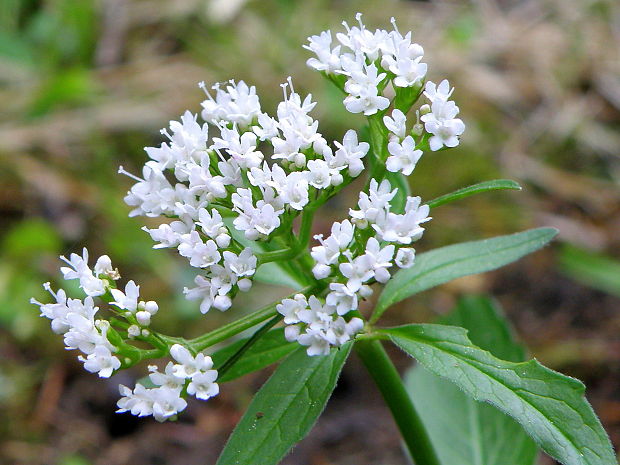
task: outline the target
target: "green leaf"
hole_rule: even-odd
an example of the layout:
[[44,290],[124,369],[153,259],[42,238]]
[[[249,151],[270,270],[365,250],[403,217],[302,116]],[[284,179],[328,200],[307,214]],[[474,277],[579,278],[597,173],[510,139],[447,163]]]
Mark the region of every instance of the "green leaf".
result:
[[296,275],[295,272],[288,268],[287,264],[280,262],[270,262],[260,266],[256,272],[254,278],[257,281],[266,284],[277,285],[282,286],[296,290],[300,289],[304,286]]
[[381,331],[403,350],[415,358],[428,370],[455,383],[464,393],[476,400],[490,403],[516,420],[547,454],[567,465],[618,465],[608,437],[591,407],[584,396],[585,387],[580,381],[550,370],[534,360],[518,363],[500,360],[488,352],[477,347],[468,339],[466,330],[462,328],[430,324],[415,324]]
[[460,189],[451,193],[438,197],[426,203],[428,204],[431,209],[453,201],[480,193],[497,190],[521,190],[521,186],[514,181],[505,179],[499,179],[480,183]]
[[[432,443],[443,465],[532,465],[537,455],[537,448],[534,442],[512,418],[490,405],[475,401],[469,397],[454,384],[432,373],[419,364],[409,371],[405,379],[406,386],[429,434]],[[502,359],[518,362],[525,360],[523,348],[513,340],[509,324],[501,315],[501,311],[489,298],[472,296],[460,300],[454,311],[441,321],[445,323],[466,328],[473,343]]]
[[398,271],[386,285],[379,298],[370,322],[375,323],[388,307],[410,296],[460,277],[490,271],[510,263],[546,245],[557,234],[557,230],[553,228],[538,228],[519,233],[483,240],[463,243],[444,247],[420,254],[416,259],[415,265],[411,268]]
[[300,347],[283,362],[256,395],[231,436],[218,460],[217,465],[276,465],[290,449],[307,434],[324,408],[335,386],[340,372],[350,352],[352,344],[348,343],[338,350],[332,350],[328,356],[308,357],[305,347]]
[[561,250],[559,256],[559,265],[562,272],[579,282],[596,289],[618,296],[620,296],[620,262],[599,254],[570,245],[566,245]]
[[[245,352],[241,358],[223,375],[218,378],[218,382],[227,382],[238,378],[246,374],[259,370],[276,362],[299,347],[298,343],[292,343],[285,340],[283,327],[270,331],[263,336]],[[242,339],[216,352],[211,355],[216,370],[240,349],[247,341],[247,339]]]

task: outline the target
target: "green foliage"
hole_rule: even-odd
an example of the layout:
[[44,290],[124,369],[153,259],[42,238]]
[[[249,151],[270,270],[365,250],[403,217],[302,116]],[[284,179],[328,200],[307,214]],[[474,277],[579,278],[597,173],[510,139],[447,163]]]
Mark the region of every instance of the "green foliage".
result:
[[[299,348],[299,344],[287,342],[284,336],[284,330],[280,328],[268,332],[264,335],[243,354],[243,355],[228,371],[218,378],[218,382],[222,383],[236,379],[246,374],[262,369],[274,363]],[[246,343],[248,339],[242,339],[212,354],[215,369],[218,369]]]
[[453,382],[466,394],[479,401],[488,402],[514,418],[546,453],[566,465],[617,465],[616,459],[608,437],[584,395],[585,387],[580,381],[553,371],[533,360],[518,363],[502,360],[474,345],[467,336],[467,330],[457,327],[429,324],[414,324],[381,331],[398,346],[421,363],[429,371]]
[[594,288],[620,297],[620,262],[617,261],[603,255],[598,254],[570,245],[566,245],[560,250],[559,259],[559,266],[561,271],[577,281]]
[[478,241],[468,242],[439,248],[419,255],[416,259],[415,267],[398,271],[384,288],[370,321],[375,323],[389,306],[415,294],[460,277],[490,271],[510,263],[544,246],[556,236],[557,230],[553,228],[538,228],[519,233]]
[[337,350],[332,350],[328,356],[308,357],[305,347],[300,347],[285,360],[256,395],[239,423],[235,429],[218,460],[217,465],[257,464],[266,465],[276,465],[290,448],[303,438],[309,431],[324,408],[336,384],[340,372],[353,344],[349,343]]
[[447,203],[477,194],[497,190],[521,190],[521,186],[514,181],[505,179],[496,179],[498,180],[487,181],[463,188],[434,199],[426,203],[432,208],[440,206]]
[[21,221],[8,230],[2,241],[2,250],[5,257],[11,259],[23,262],[32,260],[38,258],[43,254],[50,254],[55,255],[61,250],[61,239],[57,231],[51,224],[44,220],[39,218],[34,218]]
[[[469,397],[454,384],[432,373],[421,366],[416,366],[407,374],[405,382],[415,407],[426,427],[434,447],[443,465],[531,465],[536,457],[537,449],[535,444],[517,423],[508,416],[490,405],[475,401]],[[524,348],[513,340],[508,321],[502,317],[500,309],[488,297],[472,297],[462,299],[451,314],[442,320],[443,323],[466,328],[469,332],[468,336],[474,344],[501,359],[519,362],[525,361]]]

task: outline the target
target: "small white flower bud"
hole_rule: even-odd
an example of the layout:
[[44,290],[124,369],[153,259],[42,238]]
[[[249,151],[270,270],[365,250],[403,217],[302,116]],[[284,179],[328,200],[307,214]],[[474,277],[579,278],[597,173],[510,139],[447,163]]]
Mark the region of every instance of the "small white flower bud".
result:
[[225,295],[220,295],[216,296],[213,302],[213,306],[219,310],[224,311],[228,309],[229,309],[232,304],[230,297],[229,297]]
[[360,295],[362,298],[366,298],[370,297],[373,293],[373,291],[371,287],[367,285],[362,285],[359,291],[358,291]]
[[108,328],[109,330],[110,324],[107,320],[96,320],[95,322],[95,326],[102,331],[106,332]]
[[143,329],[142,328],[141,333],[143,337],[147,337],[151,334],[149,330],[147,329]]
[[129,338],[134,338],[140,335],[140,328],[136,325],[131,325],[127,330]]
[[297,153],[294,157],[294,164],[298,167],[303,168],[301,167],[305,167],[306,163],[306,158],[304,154],[302,153]]
[[292,342],[296,341],[300,334],[300,329],[299,325],[290,325],[286,326],[284,331],[285,339],[290,342]]
[[239,288],[242,292],[246,292],[249,291],[252,286],[252,281],[249,279],[245,278],[238,281],[237,284]]
[[330,182],[332,186],[337,186],[343,183],[343,176],[339,173],[336,174],[332,175],[331,178]]
[[226,248],[230,245],[231,238],[228,234],[222,233],[216,237],[215,241],[219,248]]
[[312,271],[316,279],[323,279],[329,276],[331,272],[331,268],[329,266],[321,264],[317,264],[313,267]]
[[150,323],[151,318],[151,314],[147,311],[141,310],[143,311],[138,311],[136,314],[136,318],[139,324],[143,326],[148,326]]
[[431,107],[427,104],[425,104],[421,106],[419,111],[420,115],[423,115],[431,113]]
[[156,314],[157,313],[159,308],[157,303],[154,301],[149,301],[145,303],[144,310],[145,310],[152,315]]

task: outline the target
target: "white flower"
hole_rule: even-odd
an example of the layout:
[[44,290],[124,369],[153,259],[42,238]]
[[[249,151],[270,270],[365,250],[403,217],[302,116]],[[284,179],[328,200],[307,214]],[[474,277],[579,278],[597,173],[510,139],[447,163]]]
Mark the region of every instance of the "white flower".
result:
[[82,316],[88,320],[93,320],[94,316],[98,312],[98,307],[94,307],[93,299],[89,296],[85,298],[83,302],[78,299],[68,299],[64,290],[60,288],[55,294],[52,290],[49,283],[45,283],[43,287],[56,299],[56,303],[44,304],[35,299],[31,299],[31,303],[40,306],[41,315],[51,320],[51,327],[54,332],[58,334],[63,334],[70,330],[71,326],[67,318],[69,314],[77,314]]
[[309,185],[305,173],[297,172],[293,172],[288,175],[286,179],[286,183],[280,193],[282,200],[295,210],[303,210],[304,206],[308,204],[309,200],[308,191]]
[[189,258],[191,267],[206,268],[219,262],[221,258],[218,245],[211,239],[207,240],[206,243],[201,240],[197,231],[193,231],[188,235],[182,236],[180,245],[178,247],[179,253],[183,256]]
[[109,378],[115,370],[120,369],[121,363],[119,359],[111,353],[110,349],[104,345],[97,345],[94,349],[86,358],[79,356],[78,359],[84,363],[84,368],[91,373],[98,373],[99,377],[105,378]]
[[401,140],[405,138],[406,134],[406,115],[402,111],[398,109],[394,109],[391,114],[391,116],[387,115],[383,117],[383,121],[387,129],[396,137]]
[[342,144],[336,141],[334,143],[338,148],[335,155],[336,158],[341,157],[349,167],[348,172],[352,177],[356,177],[361,173],[364,168],[363,162],[361,160],[367,153],[369,149],[369,144],[365,142],[358,142],[358,138],[357,133],[353,130],[348,130],[345,134]]
[[188,394],[193,395],[197,398],[202,400],[206,400],[218,394],[219,392],[219,385],[215,382],[218,374],[216,370],[208,370],[208,371],[195,374],[191,379],[187,389]]
[[110,257],[107,255],[103,255],[98,258],[93,269],[95,275],[97,276],[101,275],[112,276],[114,273],[114,271]]
[[369,256],[370,260],[371,260],[376,280],[381,283],[384,283],[388,281],[390,277],[388,270],[392,265],[391,261],[394,255],[395,248],[394,245],[388,245],[382,248],[376,238],[372,237],[367,240],[365,255]]
[[344,315],[350,311],[358,308],[358,299],[357,294],[344,284],[340,283],[330,283],[330,288],[331,292],[326,295],[326,303],[335,307],[338,315]]
[[214,304],[214,300],[217,294],[217,288],[212,287],[211,281],[203,276],[197,275],[194,281],[197,286],[191,289],[186,287],[184,288],[183,292],[188,300],[201,300],[200,309],[201,313],[206,314],[213,305]]
[[164,386],[171,389],[177,389],[180,391],[183,387],[185,383],[185,378],[178,376],[174,373],[174,365],[171,361],[167,363],[164,373],[158,372],[157,366],[151,365],[148,368],[151,373],[149,374],[149,378],[154,385],[159,386]]
[[236,161],[241,168],[248,168],[259,166],[265,157],[261,152],[256,150],[257,144],[257,135],[251,132],[247,132],[240,134],[236,126],[232,128],[228,128],[224,125],[220,125],[221,138],[213,138],[214,143],[212,149],[225,149],[230,156]]
[[150,229],[143,227],[142,229],[148,233],[154,241],[159,243],[152,247],[156,249],[162,248],[177,247],[179,244],[183,235],[190,233],[192,226],[182,221],[174,221],[169,224],[165,223],[154,229]]
[[208,356],[202,353],[198,353],[195,357],[191,355],[188,349],[178,344],[174,344],[170,349],[170,354],[178,364],[174,365],[173,372],[175,376],[183,378],[192,378],[196,373],[211,370],[213,363],[211,357]]
[[129,216],[146,215],[144,216],[155,217],[173,213],[175,204],[177,197],[175,189],[166,178],[163,174],[160,168],[152,165],[145,165],[143,169],[143,179],[135,177],[124,171],[121,166],[118,172],[126,174],[138,181],[130,190],[124,199],[127,205],[136,207],[130,212]]
[[331,49],[332,40],[331,31],[323,31],[318,35],[314,35],[308,38],[309,45],[304,45],[303,47],[316,54],[316,58],[311,58],[307,60],[307,65],[319,71],[323,71],[329,74],[341,69],[340,60],[340,45],[339,45]]
[[345,98],[343,102],[347,110],[353,113],[363,113],[368,116],[374,114],[387,108],[390,104],[390,100],[380,95],[377,86],[386,78],[386,73],[378,73],[378,69],[374,63],[368,65],[364,63],[362,69],[356,69],[352,65],[350,69],[350,78],[345,84],[345,90],[349,95]]
[[395,262],[398,267],[403,268],[409,268],[413,266],[415,262],[415,249],[411,248],[400,248],[396,255]]
[[153,416],[157,421],[162,422],[169,418],[174,416],[185,409],[188,403],[180,396],[180,392],[176,389],[171,389],[163,386],[155,389],[150,389],[150,396],[153,402],[152,411]]
[[285,316],[283,320],[285,324],[289,325],[297,323],[300,321],[298,314],[299,311],[304,309],[308,307],[308,302],[302,294],[296,294],[293,299],[284,299],[276,306],[276,310],[282,315]]
[[326,338],[325,332],[320,329],[307,328],[305,333],[299,335],[297,341],[304,346],[308,346],[307,353],[309,356],[328,355],[331,347],[329,342]]
[[402,172],[405,176],[409,176],[413,171],[423,152],[415,149],[415,141],[411,136],[407,136],[401,143],[394,141],[388,143],[388,150],[391,155],[386,161],[386,167],[389,172]]
[[261,112],[260,103],[254,86],[248,87],[244,81],[235,82],[231,80],[225,90],[221,89],[220,84],[215,84],[212,88],[216,93],[215,99],[209,94],[204,83],[199,84],[207,94],[208,99],[202,102],[203,109],[202,114],[203,119],[208,122],[214,124],[224,121],[235,123],[241,128],[247,128],[252,122]]
[[424,115],[420,118],[425,124],[426,131],[434,135],[429,140],[430,149],[434,151],[438,150],[444,146],[450,147],[454,147],[458,145],[459,141],[458,137],[464,132],[465,126],[462,120],[454,117],[459,113],[459,109],[453,101],[444,101],[440,99],[436,99],[432,104],[430,113]]
[[377,232],[382,240],[390,242],[396,242],[402,244],[409,244],[422,236],[424,229],[420,224],[428,221],[432,218],[428,217],[429,209],[428,205],[421,205],[421,199],[418,197],[408,197],[405,209],[405,214],[399,215],[389,212],[379,221],[372,226]]
[[[85,293],[90,296],[96,296],[103,295],[106,291],[106,285],[105,281],[95,277],[88,265],[88,251],[84,247],[82,256],[72,253],[69,260],[63,256],[59,257],[70,266],[59,268],[63,274],[64,279],[78,279],[80,282],[80,286]],[[99,269],[103,269],[104,263],[99,263]]]
[[347,322],[341,317],[339,317],[330,324],[324,336],[326,341],[333,346],[341,346],[350,340],[357,333],[363,329],[363,320],[356,317]]
[[368,255],[362,255],[347,263],[342,263],[339,265],[339,269],[343,276],[348,279],[347,286],[351,291],[356,292],[361,288],[362,284],[368,281],[374,277],[372,257]]
[[228,267],[237,277],[253,276],[255,272],[257,264],[257,258],[249,247],[243,250],[238,256],[232,252],[227,251],[223,252],[225,266]]
[[350,209],[349,214],[357,226],[363,228],[369,223],[374,223],[381,216],[383,215],[386,209],[389,209],[389,203],[397,193],[396,189],[392,190],[389,182],[385,179],[379,185],[376,180],[372,179],[369,186],[369,193],[360,192],[358,203],[359,210]]
[[116,306],[121,309],[127,310],[130,312],[134,313],[138,306],[139,290],[139,286],[135,284],[134,280],[130,280],[125,287],[125,292],[118,289],[111,289],[110,292],[115,300],[110,304]]
[[438,86],[433,82],[427,81],[425,85],[424,95],[432,102],[436,100],[445,101],[447,102],[454,90],[454,88],[450,88],[449,80],[443,79]]
[[153,401],[149,391],[143,384],[137,383],[133,391],[125,385],[119,385],[119,390],[122,397],[118,400],[117,405],[119,408],[116,413],[121,413],[129,411],[134,415],[141,417],[151,415],[153,411]]

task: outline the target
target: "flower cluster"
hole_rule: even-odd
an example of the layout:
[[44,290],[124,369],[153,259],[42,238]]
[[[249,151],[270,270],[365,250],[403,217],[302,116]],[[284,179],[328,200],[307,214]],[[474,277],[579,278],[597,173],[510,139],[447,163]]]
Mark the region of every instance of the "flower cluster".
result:
[[40,306],[41,316],[51,319],[51,328],[55,333],[64,335],[64,342],[67,350],[77,349],[83,354],[77,357],[83,363],[86,370],[105,378],[110,377],[114,371],[120,368],[121,362],[115,354],[116,349],[108,340],[107,334],[111,327],[107,320],[95,318],[99,310],[94,304],[93,297],[103,295],[109,286],[109,280],[117,278],[117,273],[112,267],[109,257],[104,255],[97,260],[93,270],[88,265],[88,251],[83,248],[83,255],[71,254],[70,259],[62,258],[69,266],[60,269],[66,279],[78,279],[80,287],[87,296],[84,300],[69,298],[63,288],[54,293],[49,283],[45,283],[44,287],[54,298],[56,302],[44,304],[32,298],[31,303]]
[[218,394],[220,389],[216,381],[219,372],[212,369],[213,365],[212,358],[199,352],[194,358],[188,349],[178,344],[174,344],[170,350],[170,354],[177,363],[168,362],[163,373],[159,372],[155,365],[149,366],[149,380],[157,387],[149,388],[138,382],[133,390],[121,384],[119,388],[122,397],[117,403],[119,408],[117,412],[121,413],[129,411],[134,415],[141,416],[152,415],[156,420],[161,422],[174,416],[185,409],[187,403],[182,395],[183,390],[201,400],[206,400]]
[[[453,91],[446,79],[437,85],[429,81],[424,84],[428,66],[422,62],[424,52],[422,46],[411,42],[411,33],[401,35],[392,18],[395,30],[367,30],[358,14],[359,27],[351,27],[345,22],[346,33],[335,34],[338,44],[334,46],[330,30],[309,38],[306,48],[316,55],[306,62],[309,66],[323,73],[347,93],[343,103],[350,112],[363,113],[371,118],[378,116],[387,139],[384,147],[375,147],[375,151],[386,153],[380,159],[388,172],[410,175],[423,154],[423,147],[435,151],[443,147],[453,147],[459,144],[458,136],[464,132],[464,123],[457,117],[458,107],[449,99]],[[388,180],[371,179],[366,192],[360,192],[357,210],[349,210],[350,219],[333,223],[329,237],[315,236],[320,244],[312,248],[311,255],[314,260],[313,274],[316,279],[324,282],[328,290],[323,303],[313,295],[307,302],[302,296],[282,301],[278,308],[288,326],[286,332],[287,338],[306,346],[309,355],[326,354],[330,347],[341,345],[362,329],[361,320],[347,315],[357,310],[361,299],[367,299],[373,292],[371,286],[374,282],[384,283],[390,280],[390,267],[408,268],[414,265],[415,250],[409,245],[422,236],[424,229],[421,225],[429,220],[429,207],[422,204],[420,197],[407,197],[405,203],[395,211],[391,204],[397,193]],[[422,92],[432,105],[425,104],[416,112],[416,121],[409,126],[407,114]],[[384,96],[384,91],[390,83],[395,94],[394,101]],[[418,144],[413,136],[420,137]],[[386,114],[391,104],[394,108]]]
[[[316,103],[296,92],[290,76],[282,86],[283,97],[273,116],[263,111],[255,87],[233,81],[202,88],[206,94],[200,116],[189,111],[160,132],[168,139],[158,147],[146,147],[147,159],[140,178],[120,168],[120,172],[135,180],[124,200],[132,209],[129,215],[164,219],[160,224],[142,227],[155,242],[154,248],[174,248],[198,271],[192,288],[183,288],[186,299],[199,301],[202,314],[213,308],[224,311],[232,307],[236,293],[249,291],[262,264],[290,259],[290,270],[306,288],[259,313],[260,318],[282,315],[286,339],[303,345],[309,355],[324,355],[350,341],[365,328],[359,303],[373,294],[372,285],[389,281],[393,269],[413,267],[416,253],[411,244],[421,238],[430,210],[418,197],[401,192],[394,185],[407,186],[403,176],[411,175],[424,152],[457,146],[464,127],[448,81],[427,82],[423,47],[411,41],[411,33],[401,34],[394,23],[393,31],[365,29],[358,14],[359,27],[345,24],[346,32],[337,34],[335,45],[330,30],[309,38],[307,49],[317,55],[307,61],[347,94],[343,102],[348,111],[368,116],[367,138],[350,129],[339,140],[328,142],[319,131],[319,123],[310,115]],[[191,342],[154,332],[149,324],[159,309],[157,302],[140,300],[140,287],[132,280],[121,289],[115,283],[120,277],[107,256],[100,257],[91,269],[86,248],[81,256],[72,254],[61,269],[65,279],[77,279],[86,296],[84,300],[68,298],[64,289],[53,292],[48,282],[45,286],[56,302],[44,304],[33,299],[56,333],[64,334],[66,348],[80,350],[85,369],[105,377],[148,358],[172,357],[161,373],[156,365],[149,366],[149,385],[138,383],[133,389],[120,385],[119,411],[166,421],[186,408],[186,395],[205,400],[218,394],[217,373],[210,357],[201,352],[222,339],[201,336]],[[347,219],[333,223],[329,236],[317,233],[311,246],[313,213],[363,172],[368,165],[367,181]],[[94,297],[109,305],[110,319],[102,319]],[[243,354],[242,350],[219,368],[221,375]],[[413,106],[422,96],[428,101],[414,111]]]
[[304,346],[308,346],[307,354],[311,356],[320,355],[327,355],[333,346],[338,347],[350,340],[352,336],[361,331],[363,327],[362,319],[355,317],[348,322],[342,317],[338,315],[336,306],[321,303],[319,299],[312,295],[308,300],[301,294],[297,294],[291,299],[285,299],[276,307],[278,312],[284,316],[285,330],[285,337],[289,342],[297,341]]
[[345,22],[346,33],[335,34],[339,44],[332,49],[332,34],[329,30],[309,38],[309,45],[303,46],[317,55],[306,62],[310,67],[330,75],[343,75],[346,79],[343,90],[348,94],[343,103],[349,112],[371,115],[388,108],[392,102],[381,93],[390,80],[395,89],[420,86],[427,72],[427,65],[422,62],[424,51],[419,44],[411,42],[411,31],[404,36],[398,30],[393,19],[394,30],[389,31],[378,29],[373,32],[367,29],[361,21],[361,12],[356,17],[360,26],[351,27]]
[[[359,142],[355,130],[348,131],[342,141],[330,146],[318,131],[318,123],[309,114],[315,105],[310,94],[303,99],[295,92],[290,78],[283,86],[284,98],[277,108],[277,118],[263,113],[254,87],[232,81],[224,88],[214,85],[215,98],[207,91],[208,99],[203,102],[202,117],[208,124],[199,124],[196,116],[187,111],[179,121],[171,121],[169,130],[163,130],[169,141],[156,148],[145,149],[150,158],[143,168],[143,179],[128,174],[121,166],[120,171],[133,177],[137,181],[124,200],[133,208],[131,215],[160,216],[175,219],[154,229],[144,228],[157,243],[154,248],[175,248],[195,267],[204,271],[195,278],[196,287],[184,290],[188,299],[199,299],[201,311],[205,313],[212,307],[222,310],[229,309],[236,291],[249,291],[258,262],[255,252],[260,246],[247,247],[242,244],[266,241],[279,234],[289,238],[292,221],[310,203],[322,196],[327,197],[339,186],[360,174],[364,167],[362,159],[369,150],[369,143]],[[271,165],[267,163],[264,149],[270,147]],[[216,136],[209,138],[209,124],[217,131]],[[228,224],[223,217],[234,217]]]
[[[83,353],[78,358],[86,370],[107,379],[125,364],[132,364],[131,357],[137,348],[126,344],[127,340],[139,340],[153,344],[153,334],[149,328],[152,316],[159,311],[157,302],[140,300],[140,287],[130,280],[123,291],[114,286],[120,275],[112,266],[110,258],[106,255],[99,257],[92,270],[88,264],[88,251],[84,248],[82,256],[72,253],[69,259],[60,257],[68,266],[60,267],[65,280],[78,279],[80,287],[86,295],[84,300],[68,298],[64,289],[53,292],[49,283],[45,283],[44,287],[56,301],[45,304],[31,298],[31,303],[38,305],[42,316],[51,320],[51,327],[55,333],[64,335],[64,342],[67,349],[76,349]],[[202,400],[206,400],[218,394],[217,371],[212,369],[213,363],[210,357],[198,352],[194,357],[186,347],[174,343],[168,352],[177,363],[169,362],[163,373],[158,372],[156,366],[149,366],[149,379],[157,388],[148,388],[139,382],[133,391],[126,386],[120,385],[121,398],[118,402],[119,412],[131,411],[132,414],[141,416],[152,415],[159,421],[170,418],[185,408],[184,392]],[[125,322],[116,319],[114,328],[108,319],[95,318],[100,309],[93,304],[96,297],[112,306],[108,309],[114,316],[122,318]]]
[[[360,26],[351,27],[345,22],[346,33],[336,33],[336,39],[338,44],[334,46],[331,30],[325,31],[320,34],[309,37],[309,44],[303,47],[317,55],[307,60],[308,66],[321,72],[337,83],[344,79],[343,89],[347,94],[343,102],[348,111],[369,116],[386,111],[393,102],[382,94],[390,83],[398,101],[404,99],[408,104],[416,100],[423,86],[428,67],[423,61],[424,51],[422,46],[412,42],[412,33],[401,34],[392,17],[393,31],[378,29],[373,32],[367,29],[361,21],[362,14],[358,13],[356,18]],[[453,147],[459,144],[458,138],[464,131],[465,127],[462,121],[456,117],[459,110],[454,102],[449,100],[452,90],[445,79],[438,85],[427,80],[424,94],[432,105],[421,109],[421,120],[427,133],[432,135],[429,141],[432,152],[444,147]],[[399,171],[408,176],[423,152],[415,149],[415,144],[411,135],[407,136],[405,131],[406,115],[397,107],[391,117],[384,117],[385,125],[397,140],[391,142],[389,147],[391,156],[388,160],[388,170]],[[414,131],[421,134],[419,119],[414,127]]]
[[390,278],[390,268],[395,265],[402,269],[414,266],[415,250],[407,246],[421,237],[424,230],[421,224],[430,220],[428,205],[421,205],[420,197],[408,197],[403,214],[392,213],[390,202],[398,191],[392,190],[388,181],[384,180],[379,184],[374,178],[370,183],[368,194],[361,192],[358,203],[359,210],[349,210],[351,220],[333,223],[331,230],[331,235],[324,239],[322,235],[314,236],[321,244],[312,248],[311,255],[315,263],[312,271],[316,279],[327,281],[329,290],[323,304],[313,295],[308,302],[301,296],[283,300],[276,310],[284,316],[287,340],[295,340],[308,347],[308,355],[326,354],[331,346],[340,346],[363,328],[362,320],[354,316],[348,323],[341,317],[358,309],[360,299],[367,299],[373,292],[370,286],[373,282],[386,283]]

